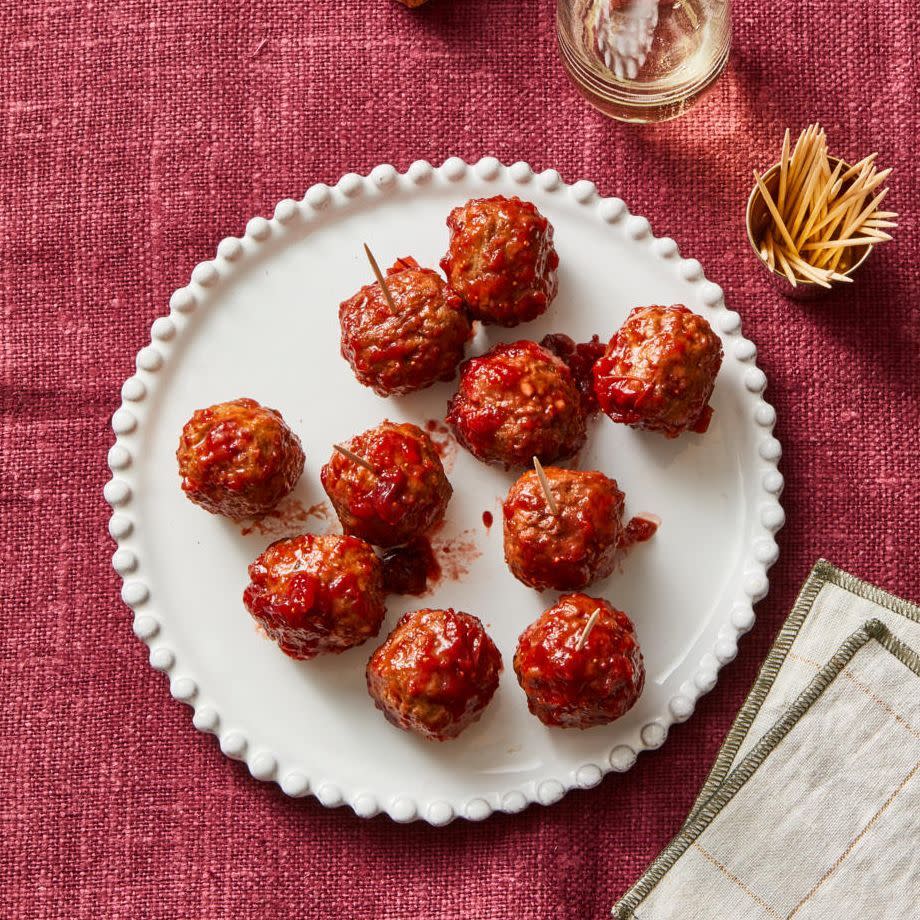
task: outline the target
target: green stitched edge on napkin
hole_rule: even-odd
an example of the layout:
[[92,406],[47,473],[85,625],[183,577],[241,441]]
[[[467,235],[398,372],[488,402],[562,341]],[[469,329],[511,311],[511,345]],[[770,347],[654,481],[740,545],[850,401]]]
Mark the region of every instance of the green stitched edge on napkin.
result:
[[721,785],[730,771],[738,751],[771,689],[790,649],[808,616],[821,589],[827,584],[831,584],[920,624],[920,608],[848,573],[823,559],[819,559],[811,571],[796,600],[794,607],[773,644],[753,686],[729,731],[723,744],[685,823],[690,822]]
[[718,790],[682,828],[639,880],[612,909],[614,920],[629,920],[636,917],[636,909],[679,859],[755,772],[853,658],[860,649],[874,639],[920,678],[920,655],[893,636],[886,626],[878,620],[871,620],[848,638],[785,713],[732,772]]

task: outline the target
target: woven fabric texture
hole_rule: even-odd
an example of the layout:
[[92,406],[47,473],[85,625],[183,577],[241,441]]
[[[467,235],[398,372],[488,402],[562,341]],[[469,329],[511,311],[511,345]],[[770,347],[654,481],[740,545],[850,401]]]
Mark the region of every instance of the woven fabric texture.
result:
[[[915,6],[906,0],[854,5],[838,0],[737,1],[731,69],[697,110],[677,122],[645,130],[607,121],[586,106],[570,86],[556,55],[550,0],[436,0],[414,12],[390,0],[346,4],[320,0],[64,0],[0,5],[3,156],[0,160],[0,471],[2,478],[0,673],[0,914],[17,918],[161,917],[474,918],[600,918],[679,828],[808,568],[820,555],[907,598],[920,598],[915,536],[920,530],[920,303],[916,296],[920,186],[916,154],[918,55]],[[784,450],[786,526],[779,536],[782,554],[755,628],[693,717],[630,771],[550,808],[435,829],[325,810],[313,800],[291,801],[222,756],[213,740],[192,730],[188,709],[170,699],[164,679],[150,669],[118,594],[102,491],[110,417],[152,321],[220,239],[317,181],[333,182],[345,171],[488,154],[594,180],[703,262],[759,348]],[[852,159],[877,149],[881,164],[895,166],[890,206],[905,215],[895,241],[874,255],[852,288],[803,306],[775,293],[748,251],[742,220],[752,169],[775,162],[784,127],[824,122],[833,152]]]

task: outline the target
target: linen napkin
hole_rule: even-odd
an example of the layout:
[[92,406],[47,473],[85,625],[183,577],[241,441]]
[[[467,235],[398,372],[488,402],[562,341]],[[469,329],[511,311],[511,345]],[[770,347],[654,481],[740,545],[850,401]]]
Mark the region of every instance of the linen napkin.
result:
[[815,566],[728,735],[688,819],[678,834],[612,911],[617,920],[772,918],[920,918],[920,655],[920,609],[821,561]]

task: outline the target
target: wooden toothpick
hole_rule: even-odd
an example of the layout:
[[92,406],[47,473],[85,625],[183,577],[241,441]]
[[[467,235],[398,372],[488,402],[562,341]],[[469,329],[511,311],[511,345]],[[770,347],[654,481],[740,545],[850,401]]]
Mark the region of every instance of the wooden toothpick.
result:
[[793,288],[797,287],[798,282],[781,248],[776,248],[776,256],[781,268],[789,281]]
[[365,242],[364,249],[377,281],[380,286],[392,313],[397,313],[396,307],[379,266],[368,245]]
[[829,289],[831,286],[824,275],[827,274],[825,270],[813,268],[798,255],[795,253],[786,253],[789,264],[794,271],[800,276],[812,281],[822,287]]
[[778,207],[781,212],[785,209],[787,184],[788,180],[789,159],[790,149],[790,130],[788,127],[785,132],[782,150],[778,198]]
[[601,608],[599,606],[591,615],[576,642],[575,650],[580,651],[584,646],[590,633],[596,624],[601,612]]
[[760,191],[763,199],[774,220],[776,229],[778,230],[783,239],[791,249],[795,249],[795,244],[790,235],[782,216],[780,214],[767,188],[762,179],[756,170],[754,170],[754,177]]
[[843,240],[833,240],[820,243],[812,243],[806,244],[802,247],[803,251],[812,251],[830,248],[843,248],[871,244],[892,239],[891,235],[885,234],[881,234],[862,237],[854,237]]
[[550,484],[541,463],[535,455],[533,459],[534,468],[551,513],[554,515],[558,515],[558,507],[551,492]]
[[369,462],[357,455],[347,448],[338,444],[334,444],[333,446],[335,450],[347,458],[376,475],[377,472]]

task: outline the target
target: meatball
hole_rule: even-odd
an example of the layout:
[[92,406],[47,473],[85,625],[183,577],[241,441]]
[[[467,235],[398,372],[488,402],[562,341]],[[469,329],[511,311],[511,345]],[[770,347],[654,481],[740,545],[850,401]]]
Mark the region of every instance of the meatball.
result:
[[362,643],[378,633],[385,614],[381,567],[378,557],[366,542],[351,536],[306,534],[279,540],[269,546],[249,567],[250,584],[244,590],[244,604],[254,618],[288,656],[299,659],[310,659],[324,653],[337,654]]
[[477,617],[450,609],[424,609],[404,615],[383,644],[374,652],[367,665],[366,674],[368,689],[377,706],[392,724],[432,740],[441,741],[456,737],[468,726],[477,720],[497,689],[502,665],[500,654]]
[[373,472],[336,450],[321,472],[322,484],[333,505],[345,532],[382,547],[398,546],[442,520],[452,492],[437,451],[426,433],[413,424],[385,422],[351,439],[345,446],[372,467]]
[[484,323],[510,327],[536,318],[545,311],[557,293],[558,285],[556,270],[559,260],[553,245],[553,227],[533,204],[519,199],[498,196],[488,199],[474,199],[452,211],[446,222],[451,232],[448,251],[440,264],[450,287],[463,298],[472,316]]
[[543,463],[571,457],[580,449],[586,439],[586,420],[578,391],[567,364],[530,340],[513,343],[499,345],[483,356],[468,360],[462,365],[458,390],[450,402],[447,418],[459,442],[482,461],[500,463],[506,466],[529,466],[536,455]]
[[391,308],[379,283],[369,284],[340,305],[341,353],[351,366],[359,382],[382,396],[399,395],[426,388],[438,381],[454,379],[458,363],[463,359],[465,345],[472,335],[472,326],[460,298],[447,287],[441,277],[433,270],[420,268],[414,259],[406,258],[397,261],[387,272],[386,285],[396,310]]
[[687,430],[703,433],[708,427],[712,411],[708,404],[722,360],[722,343],[705,319],[681,305],[640,307],[633,309],[620,329],[611,340],[604,354],[594,365],[594,388],[601,409],[614,421],[649,430],[658,431],[672,439]]
[[586,728],[611,722],[620,717],[634,705],[643,690],[645,675],[644,664],[631,619],[604,600],[581,594],[564,595],[520,635],[513,662],[518,680],[527,697],[529,710],[548,726]]
[[183,429],[176,455],[183,489],[189,499],[212,513],[225,515],[236,520],[266,513],[291,491],[302,473],[305,459],[300,442],[276,410],[264,407],[252,399],[242,398],[196,411]]
[[612,573],[623,532],[624,495],[614,480],[597,471],[580,471],[547,467],[545,473],[557,513],[551,512],[538,476],[532,471],[525,473],[513,484],[503,505],[504,558],[513,575],[524,584],[538,589],[577,590]]

